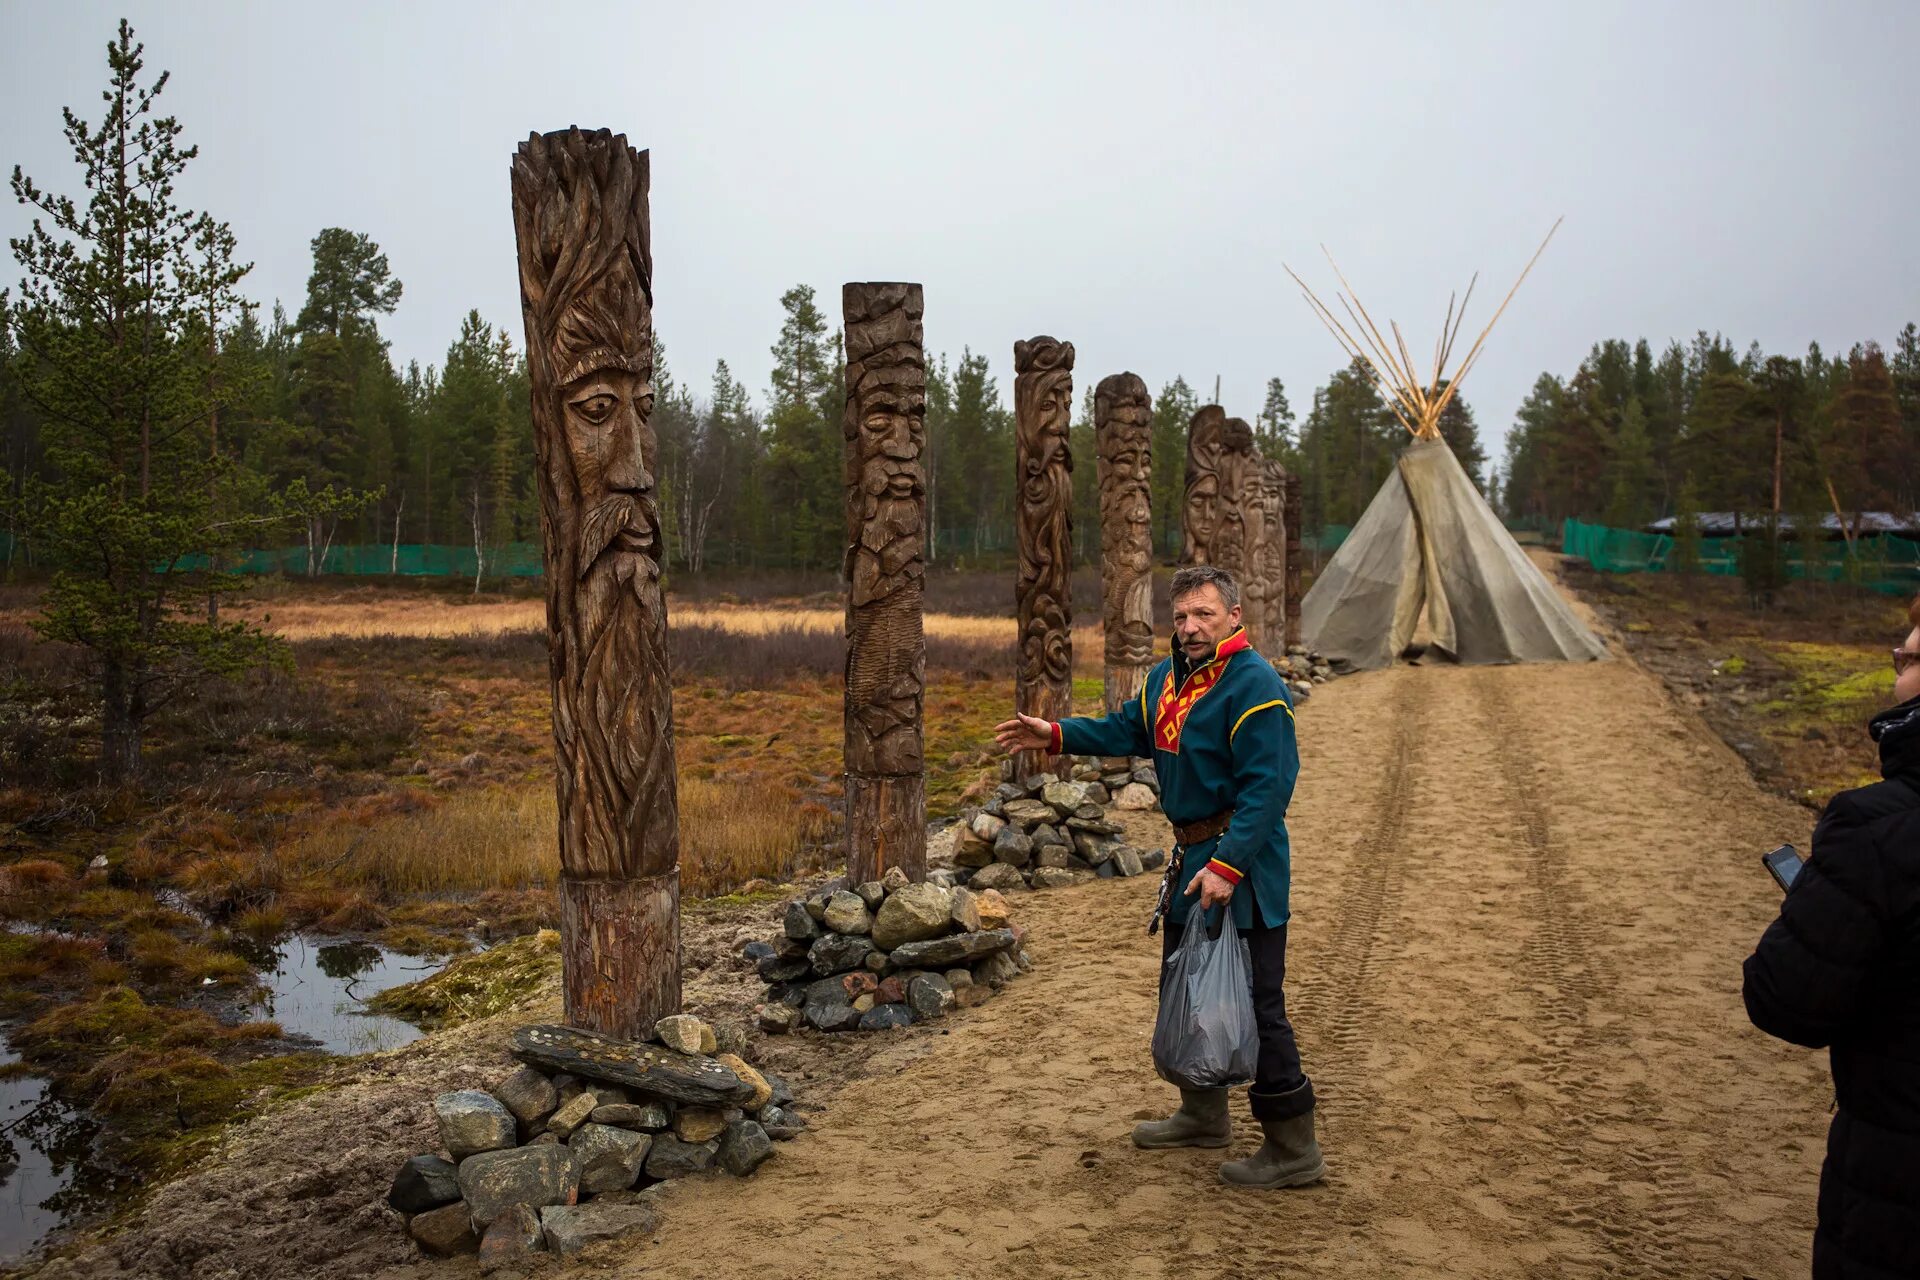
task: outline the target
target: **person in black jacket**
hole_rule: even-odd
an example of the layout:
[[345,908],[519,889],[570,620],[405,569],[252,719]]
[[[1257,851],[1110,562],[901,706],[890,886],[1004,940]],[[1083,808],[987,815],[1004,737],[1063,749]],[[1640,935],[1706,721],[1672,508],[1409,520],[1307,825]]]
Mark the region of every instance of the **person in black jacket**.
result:
[[1744,999],[1752,1023],[1770,1035],[1811,1048],[1829,1047],[1837,1104],[1820,1179],[1812,1271],[1815,1280],[1920,1278],[1920,598],[1908,610],[1914,629],[1894,653],[1896,705],[1872,718],[1868,731],[1878,744],[1884,781],[1835,795],[1816,825],[1810,856],[1744,968]]

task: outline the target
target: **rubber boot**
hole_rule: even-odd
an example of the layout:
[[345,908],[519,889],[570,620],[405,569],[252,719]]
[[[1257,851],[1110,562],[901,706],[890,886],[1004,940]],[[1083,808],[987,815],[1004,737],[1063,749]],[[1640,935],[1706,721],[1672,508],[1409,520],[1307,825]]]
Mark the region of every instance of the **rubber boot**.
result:
[[1141,1122],[1131,1132],[1134,1146],[1144,1149],[1163,1149],[1183,1147],[1222,1148],[1231,1144],[1231,1123],[1228,1112],[1228,1090],[1222,1088],[1207,1090],[1181,1089],[1181,1107],[1165,1120]]
[[1303,1186],[1320,1180],[1325,1176],[1326,1168],[1314,1131],[1314,1111],[1310,1109],[1300,1115],[1282,1120],[1264,1120],[1260,1122],[1265,1138],[1263,1145],[1248,1159],[1222,1163],[1219,1176],[1227,1183],[1252,1188],[1273,1189]]

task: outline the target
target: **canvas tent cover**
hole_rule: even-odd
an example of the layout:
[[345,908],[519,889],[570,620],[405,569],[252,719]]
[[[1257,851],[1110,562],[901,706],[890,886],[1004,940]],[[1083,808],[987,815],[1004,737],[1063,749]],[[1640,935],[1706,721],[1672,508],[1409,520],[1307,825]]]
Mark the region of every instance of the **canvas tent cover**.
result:
[[1431,647],[1456,662],[1471,664],[1605,659],[1605,646],[1574,614],[1497,518],[1442,439],[1420,439],[1400,454],[1394,471],[1301,603],[1304,642],[1340,672],[1389,666],[1411,643],[1425,608]]

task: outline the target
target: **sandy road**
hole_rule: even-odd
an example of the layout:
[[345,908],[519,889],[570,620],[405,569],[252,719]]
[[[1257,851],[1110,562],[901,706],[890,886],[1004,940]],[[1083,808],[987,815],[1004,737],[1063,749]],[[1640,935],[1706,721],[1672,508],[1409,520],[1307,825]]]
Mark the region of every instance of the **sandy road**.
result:
[[[1134,1153],[1125,1132],[1169,1099],[1147,1062],[1157,953],[1141,929],[1152,885],[1109,883],[1023,899],[1041,967],[995,1002],[956,1019],[947,1034],[877,1048],[872,1076],[845,1088],[817,1128],[746,1183],[676,1187],[656,1246],[641,1248],[627,1270],[650,1276],[1624,1276],[1792,1276],[1806,1273],[1815,1180],[1830,1096],[1820,1058],[1765,1040],[1744,1021],[1737,966],[1777,903],[1756,853],[1783,839],[1805,844],[1811,815],[1758,790],[1735,756],[1669,702],[1651,677],[1622,661],[1587,667],[1403,668],[1335,682],[1302,718],[1303,778],[1294,807],[1296,908],[1290,982],[1303,1050],[1320,1092],[1331,1179],[1304,1193],[1234,1193],[1216,1182],[1214,1152]],[[1239,1149],[1254,1143],[1238,1101]]]

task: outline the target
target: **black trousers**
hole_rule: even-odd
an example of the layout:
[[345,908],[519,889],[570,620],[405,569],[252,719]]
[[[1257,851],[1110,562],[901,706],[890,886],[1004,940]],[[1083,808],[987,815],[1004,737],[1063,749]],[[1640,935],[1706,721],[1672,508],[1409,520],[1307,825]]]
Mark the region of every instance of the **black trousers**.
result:
[[[1258,925],[1240,932],[1248,944],[1251,962],[1253,1003],[1260,1044],[1255,1080],[1249,1090],[1249,1106],[1256,1121],[1277,1121],[1289,1119],[1312,1110],[1315,1104],[1311,1083],[1303,1071],[1295,1034],[1287,1015],[1284,988],[1287,928]],[[1184,928],[1167,920],[1163,926],[1163,982],[1166,962],[1183,937]]]

